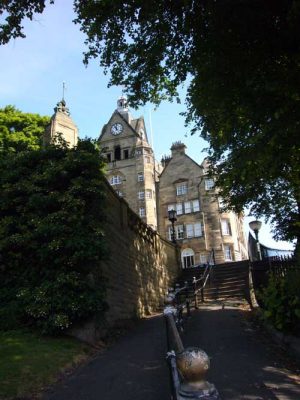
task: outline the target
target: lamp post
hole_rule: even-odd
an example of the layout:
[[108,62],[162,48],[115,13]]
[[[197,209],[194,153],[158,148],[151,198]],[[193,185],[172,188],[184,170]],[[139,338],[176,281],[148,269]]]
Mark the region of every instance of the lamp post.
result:
[[258,235],[260,229],[263,222],[256,220],[249,222],[249,227],[254,231],[256,240],[256,244],[258,256],[259,261],[260,260],[262,260],[261,248],[260,247]]
[[174,224],[176,220],[177,221],[176,215],[176,211],[173,209],[171,210],[169,210],[168,213],[169,218],[168,218],[172,225],[172,236],[171,234],[172,241],[175,245],[176,243],[175,232],[175,228]]

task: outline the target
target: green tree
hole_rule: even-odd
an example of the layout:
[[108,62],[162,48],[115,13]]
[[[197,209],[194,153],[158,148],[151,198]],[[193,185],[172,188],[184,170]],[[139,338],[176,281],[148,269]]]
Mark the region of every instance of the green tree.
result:
[[[15,153],[8,153],[0,159],[0,257],[0,324],[2,328],[10,327],[17,323],[37,326],[47,333],[58,332],[68,327],[77,321],[85,319],[95,314],[102,315],[105,309],[105,282],[101,274],[100,261],[106,254],[103,228],[105,220],[105,199],[103,187],[103,162],[98,151],[89,140],[79,141],[77,148],[71,148],[50,146],[42,150],[22,151]],[[10,320],[15,315],[15,321]]]
[[106,2],[75,2],[75,8],[78,14],[77,22],[81,24],[81,30],[87,34],[85,61],[99,57],[100,65],[111,72],[111,84],[122,84],[126,86],[130,104],[137,106],[149,101],[157,104],[164,99],[172,99],[177,96],[177,88],[184,82],[188,82],[186,122],[191,125],[192,133],[198,132],[208,141],[210,157],[221,195],[229,207],[238,212],[247,206],[256,217],[264,216],[274,224],[276,238],[291,240],[300,237],[300,110],[299,106],[300,96],[300,3],[294,0],[286,1],[240,0],[216,1],[198,1],[186,0],[172,1],[156,0],[150,3],[139,0]]
[[10,151],[33,150],[41,147],[42,139],[42,135],[46,127],[50,123],[50,118],[45,116],[41,116],[37,114],[24,113],[14,107],[15,106],[8,105],[0,110],[0,151],[5,152]]
[[[138,106],[150,101],[156,104],[165,99],[178,98],[177,89],[184,81],[188,83],[186,121],[191,125],[192,133],[199,132],[202,137],[208,141],[211,159],[218,177],[218,183],[222,195],[230,207],[239,212],[246,205],[258,217],[264,215],[274,223],[277,238],[291,239],[300,237],[299,151],[300,99],[299,64],[300,56],[300,3],[296,0],[210,0],[206,1],[180,0],[154,0],[150,2],[141,0],[87,1],[74,0],[74,7],[77,14],[76,21],[87,36],[86,43],[88,47],[84,61],[99,57],[100,65],[111,74],[110,85],[125,85],[131,106]],[[27,5],[21,10],[4,8],[13,16],[17,13],[26,14]],[[18,18],[8,21],[8,31],[13,33]],[[15,1],[4,2],[9,5]]]

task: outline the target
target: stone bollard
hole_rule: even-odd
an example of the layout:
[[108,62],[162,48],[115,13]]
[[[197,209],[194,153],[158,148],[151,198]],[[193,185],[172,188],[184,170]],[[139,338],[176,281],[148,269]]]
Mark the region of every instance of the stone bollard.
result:
[[220,400],[219,394],[214,385],[206,381],[205,377],[210,366],[209,356],[204,351],[197,347],[188,347],[176,355],[176,362],[179,373],[182,379],[178,392],[178,400],[192,399],[213,400]]

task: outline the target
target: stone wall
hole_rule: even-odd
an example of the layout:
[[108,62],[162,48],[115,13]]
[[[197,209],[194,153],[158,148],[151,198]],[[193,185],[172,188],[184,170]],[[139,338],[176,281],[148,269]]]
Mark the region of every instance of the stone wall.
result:
[[107,301],[109,305],[109,310],[107,314],[107,320],[110,325],[116,321],[138,317],[142,317],[158,310],[163,304],[164,297],[169,286],[174,283],[180,271],[177,250],[173,244],[163,239],[143,222],[129,207],[125,201],[117,196],[111,187],[107,184],[108,219],[105,230],[110,254],[110,259],[101,265],[105,276],[108,280],[107,285]]
[[70,328],[67,333],[83,341],[93,344],[99,339],[107,334],[108,330],[116,326],[121,326],[128,320],[145,316],[157,311],[163,306],[166,293],[169,286],[173,285],[181,270],[179,262],[179,250],[172,243],[161,238],[159,234],[146,225],[129,207],[126,201],[118,196],[109,184],[105,181],[107,196],[107,221],[105,225],[105,235],[110,255],[108,260],[102,263],[101,268],[107,281],[107,301],[109,309],[104,320],[94,319]]

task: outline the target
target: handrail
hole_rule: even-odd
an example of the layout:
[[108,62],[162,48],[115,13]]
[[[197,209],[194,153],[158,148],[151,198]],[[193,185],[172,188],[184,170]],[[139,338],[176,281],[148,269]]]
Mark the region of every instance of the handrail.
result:
[[[172,400],[179,400],[187,399],[194,400],[198,399],[215,400],[221,400],[219,394],[214,385],[205,380],[205,375],[209,369],[210,363],[209,357],[204,351],[199,348],[195,347],[184,348],[178,329],[175,322],[178,310],[169,304],[164,311],[166,324],[167,340],[167,360],[169,364],[172,392]],[[169,303],[170,297],[165,298]]]
[[[208,264],[207,264],[206,268],[201,278],[197,279],[194,278],[193,282],[194,290],[194,296],[195,308],[198,308],[197,299],[197,295],[200,291],[201,295],[201,301],[204,302],[204,290],[206,286],[211,273],[212,267],[214,265]],[[197,288],[197,286],[200,281],[204,283],[201,286]]]

